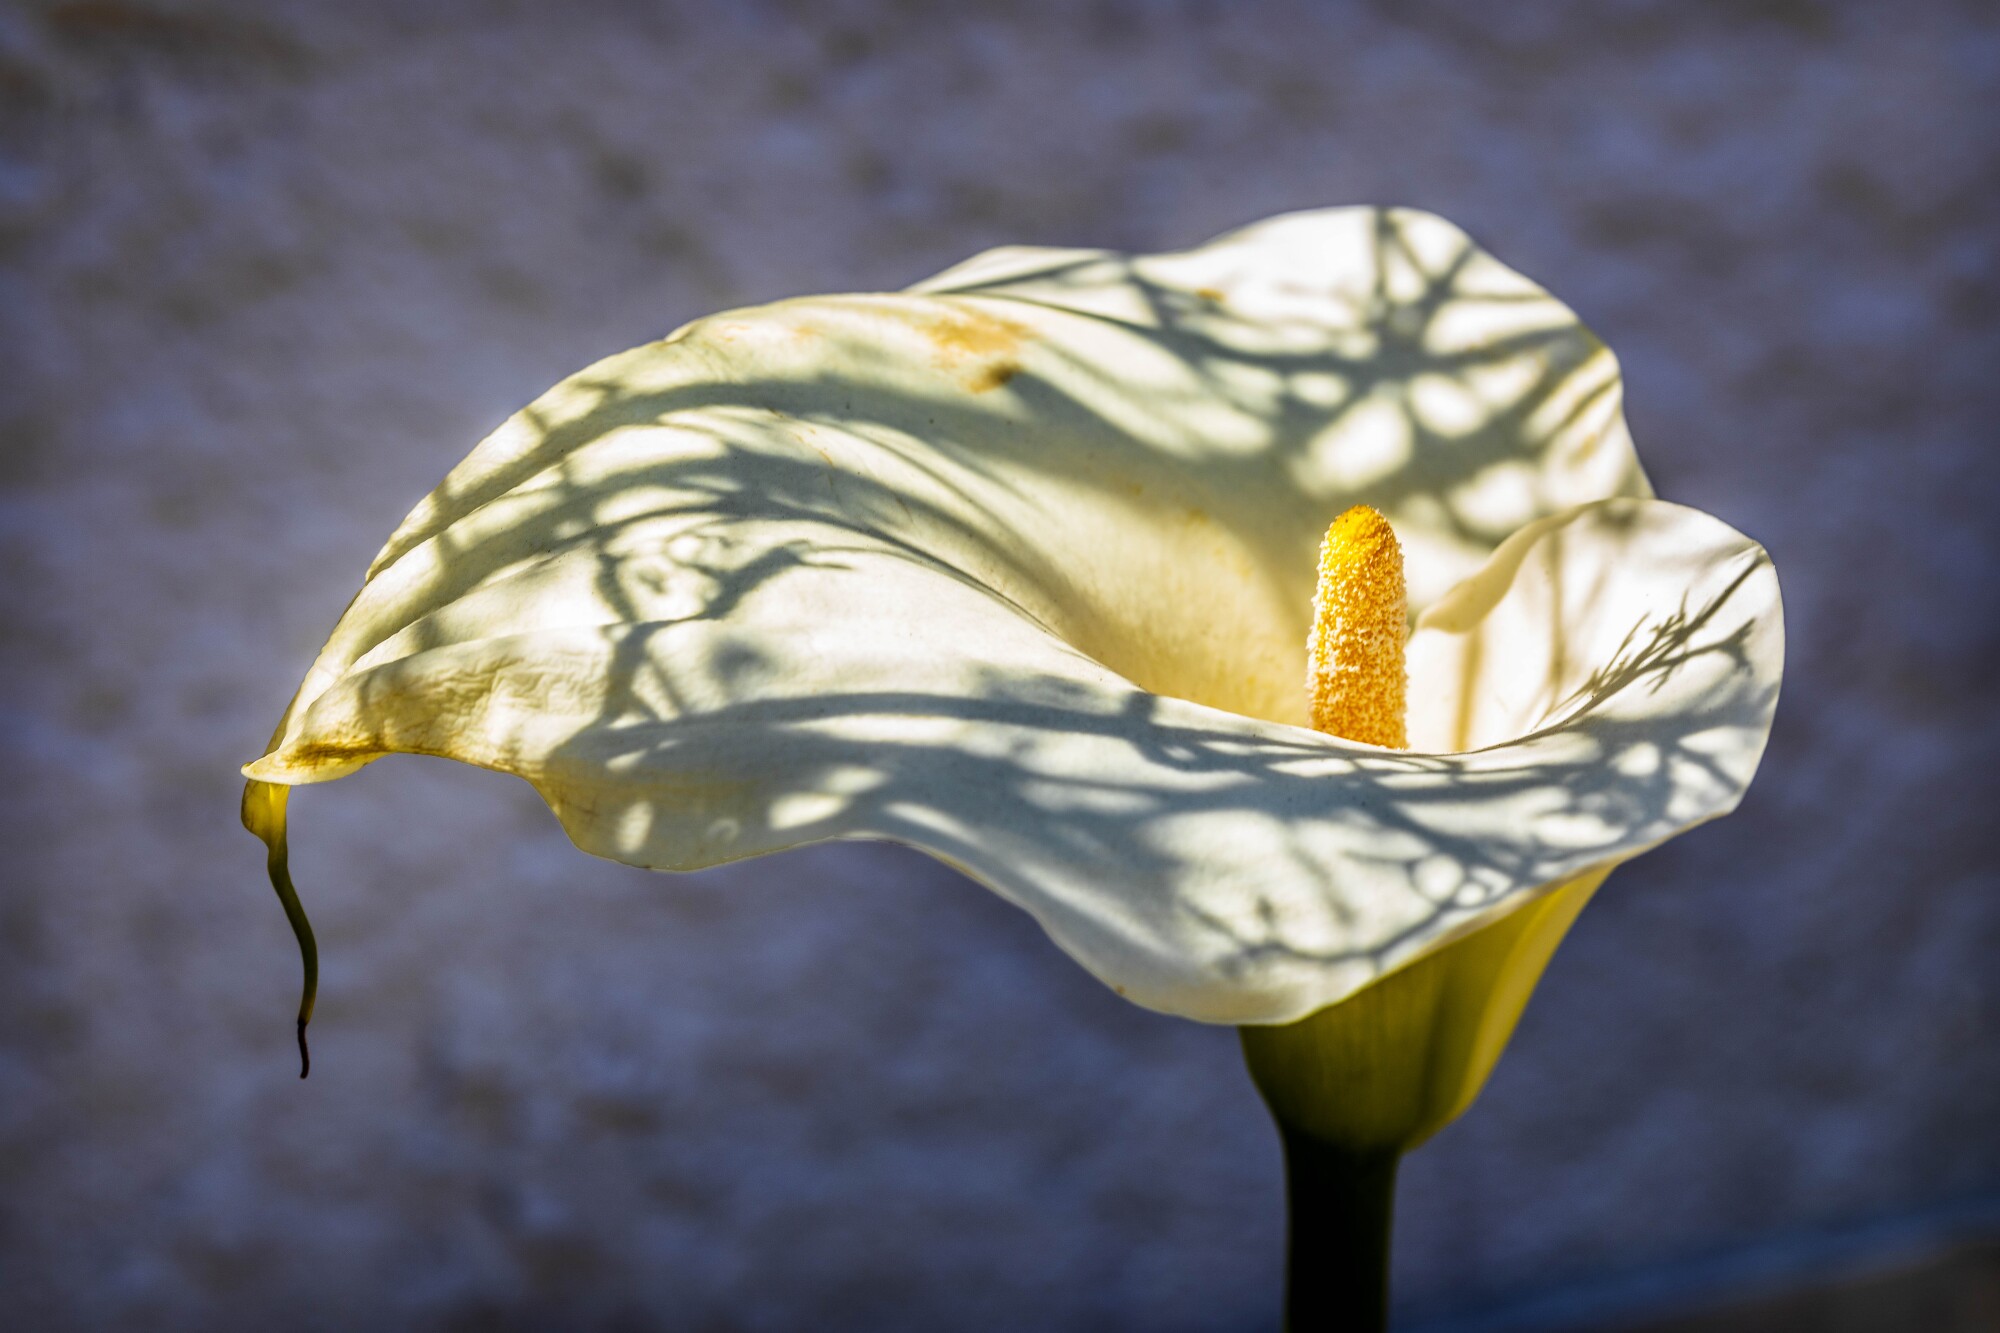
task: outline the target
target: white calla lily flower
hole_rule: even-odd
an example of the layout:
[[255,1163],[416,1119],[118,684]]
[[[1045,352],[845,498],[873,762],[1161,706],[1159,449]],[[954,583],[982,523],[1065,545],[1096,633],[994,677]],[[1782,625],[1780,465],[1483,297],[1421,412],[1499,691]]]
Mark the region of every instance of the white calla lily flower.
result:
[[[1100,251],[995,250],[901,294],[808,298],[710,317],[567,379],[482,442],[389,540],[249,776],[248,812],[282,872],[282,786],[333,780],[391,752],[438,754],[525,777],[582,850],[637,866],[685,871],[826,839],[892,838],[943,859],[1030,913],[1083,967],[1140,1005],[1206,1022],[1271,1025],[1305,1018],[1506,918],[1526,942],[1489,967],[1499,1006],[1471,1005],[1454,1045],[1458,1084],[1420,1116],[1427,1131],[1470,1100],[1569,916],[1614,865],[1736,804],[1758,764],[1778,692],[1783,635],[1775,575],[1762,549],[1710,516],[1653,499],[1623,424],[1617,364],[1568,309],[1428,214],[1352,208],[1279,217],[1182,253],[1134,258]],[[1304,676],[1317,544],[1331,517],[1361,501],[1389,517],[1406,550],[1410,610],[1408,751],[1385,750],[1309,730]]]

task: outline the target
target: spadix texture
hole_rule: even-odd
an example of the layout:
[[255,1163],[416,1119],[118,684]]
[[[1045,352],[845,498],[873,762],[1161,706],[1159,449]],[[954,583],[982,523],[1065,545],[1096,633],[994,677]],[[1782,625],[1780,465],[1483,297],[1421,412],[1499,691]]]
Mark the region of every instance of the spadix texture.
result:
[[[685,870],[830,838],[894,838],[944,859],[1022,907],[1092,973],[1142,1005],[1210,1022],[1271,1023],[1300,1019],[1556,887],[1594,874],[1736,803],[1758,763],[1778,689],[1783,641],[1775,577],[1761,548],[1705,514],[1653,500],[1622,421],[1617,365],[1567,309],[1434,216],[1356,208],[1279,217],[1183,253],[1138,258],[1098,251],[996,250],[901,294],[808,298],[714,316],[567,379],[484,441],[392,536],[249,777],[280,785],[332,780],[393,751],[442,755],[520,775],[536,786],[580,848],[634,865]],[[1382,750],[1307,730],[1304,666],[1318,543],[1331,517],[1357,502],[1387,514],[1405,545],[1411,611],[1409,752]]]

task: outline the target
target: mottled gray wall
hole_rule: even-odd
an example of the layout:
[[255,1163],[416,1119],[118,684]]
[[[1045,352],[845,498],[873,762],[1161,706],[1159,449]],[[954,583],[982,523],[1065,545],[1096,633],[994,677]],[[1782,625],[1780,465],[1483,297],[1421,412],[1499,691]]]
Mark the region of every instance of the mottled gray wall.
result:
[[1573,304],[1624,359],[1633,429],[1662,494],[1709,509],[1770,546],[1788,594],[1790,677],[1764,773],[1740,813],[1620,872],[1566,945],[1482,1104],[1406,1165],[1398,1282],[1413,1318],[1597,1308],[1976,1225],[2000,1192],[2000,887],[1993,865],[1996,615],[2000,36],[1991,4],[1649,3],[556,5],[5,0],[0,7],[0,601],[5,618],[6,884],[0,891],[0,1303],[28,1328],[1266,1328],[1276,1321],[1282,1203],[1274,1140],[1240,1070],[1232,1035],[1130,1009],[1074,968],[1020,915],[936,865],[889,847],[825,848],[677,881],[587,860],[519,782],[411,759],[296,798],[296,861],[327,960],[312,1081],[291,1077],[294,952],[253,843],[234,826],[237,780],[382,537],[480,434],[557,377],[708,310],[797,292],[898,286],[999,241],[1170,247],[1285,208],[1363,201],[1435,209]]

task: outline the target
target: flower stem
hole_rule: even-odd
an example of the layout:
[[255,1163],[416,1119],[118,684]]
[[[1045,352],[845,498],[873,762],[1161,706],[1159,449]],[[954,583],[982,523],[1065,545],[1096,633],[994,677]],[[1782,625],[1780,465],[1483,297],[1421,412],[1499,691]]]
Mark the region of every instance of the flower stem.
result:
[[1358,1150],[1324,1140],[1280,1120],[1286,1171],[1289,1234],[1286,1276],[1285,1328],[1290,1333],[1378,1333],[1388,1327],[1388,1274],[1395,1179],[1400,1153],[1394,1149]]

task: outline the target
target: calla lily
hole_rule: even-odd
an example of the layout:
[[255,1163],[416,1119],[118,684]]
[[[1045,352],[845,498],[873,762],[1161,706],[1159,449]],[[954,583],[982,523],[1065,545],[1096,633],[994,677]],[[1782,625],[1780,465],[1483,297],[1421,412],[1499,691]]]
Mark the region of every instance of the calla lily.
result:
[[[1178,254],[1000,249],[900,293],[798,299],[705,319],[565,380],[479,445],[392,535],[249,776],[246,816],[282,862],[283,786],[337,779],[390,752],[443,755],[525,777],[583,850],[638,866],[684,871],[830,838],[891,838],[938,856],[1027,911],[1081,965],[1139,1005],[1205,1022],[1242,1025],[1267,1098],[1332,1142],[1407,1148],[1470,1103],[1568,921],[1612,866],[1736,804],[1758,763],[1778,691],[1783,639],[1775,577],[1763,550],[1712,517],[1653,499],[1623,422],[1616,362],[1563,305],[1421,212],[1347,209],[1279,217]],[[1382,511],[1404,543],[1410,610],[1407,752],[1311,731],[1303,680],[1317,544],[1331,517],[1358,501]],[[1337,1059],[1313,1024],[1375,1005]]]

